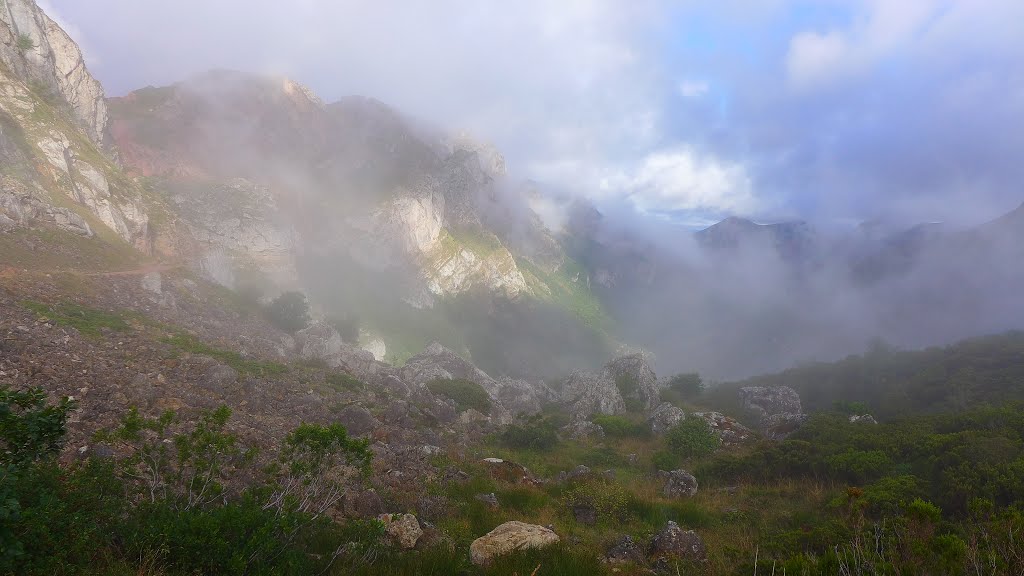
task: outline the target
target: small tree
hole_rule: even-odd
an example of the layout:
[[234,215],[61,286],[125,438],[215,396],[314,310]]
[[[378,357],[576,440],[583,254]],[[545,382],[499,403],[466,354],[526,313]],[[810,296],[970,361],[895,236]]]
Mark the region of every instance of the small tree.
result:
[[692,398],[700,396],[704,391],[704,384],[701,377],[698,373],[687,373],[676,375],[669,380],[669,388],[677,392],[683,398]]
[[308,303],[305,295],[300,292],[290,291],[282,294],[273,300],[266,308],[266,315],[269,321],[277,327],[288,332],[295,332],[308,326],[311,320]]

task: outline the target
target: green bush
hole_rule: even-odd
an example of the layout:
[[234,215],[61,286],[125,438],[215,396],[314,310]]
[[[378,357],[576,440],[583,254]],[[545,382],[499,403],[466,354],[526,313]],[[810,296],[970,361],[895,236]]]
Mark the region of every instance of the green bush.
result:
[[541,451],[548,451],[555,447],[559,441],[555,425],[550,419],[544,418],[539,415],[535,415],[520,423],[511,424],[498,436],[500,444],[508,448]]
[[270,302],[265,309],[265,314],[267,318],[274,326],[286,332],[293,333],[307,327],[311,320],[308,303],[305,295],[300,292],[290,291],[282,294]]
[[673,376],[669,381],[668,388],[676,392],[683,398],[690,399],[700,396],[704,391],[704,384],[701,376],[697,373],[685,373]]
[[615,438],[645,438],[651,435],[650,429],[645,420],[616,415],[595,414],[590,418],[591,422],[600,425],[607,436]]
[[660,470],[669,471],[677,469],[681,464],[682,458],[675,453],[668,450],[659,450],[652,455],[652,464],[656,470]]
[[483,387],[471,381],[463,379],[438,379],[427,383],[427,388],[433,393],[454,401],[459,412],[472,409],[486,415],[490,414],[492,406],[490,397]]
[[46,392],[38,388],[22,390],[12,390],[6,387],[0,387],[0,465],[10,465],[19,466],[56,454],[60,450],[66,430],[65,426],[70,412],[75,408],[75,403],[66,397],[55,405],[48,405]]
[[562,495],[562,503],[569,511],[578,506],[588,506],[596,510],[598,522],[612,524],[627,520],[631,495],[623,486],[602,477],[594,477],[574,482]]
[[684,459],[688,459],[706,455],[711,453],[718,448],[720,442],[717,436],[713,433],[705,420],[698,418],[687,418],[669,430],[666,434],[666,439],[669,450],[674,454]]
[[358,392],[365,389],[365,384],[358,379],[348,374],[340,372],[329,372],[325,377],[327,383],[336,389],[340,390],[344,390],[352,392]]

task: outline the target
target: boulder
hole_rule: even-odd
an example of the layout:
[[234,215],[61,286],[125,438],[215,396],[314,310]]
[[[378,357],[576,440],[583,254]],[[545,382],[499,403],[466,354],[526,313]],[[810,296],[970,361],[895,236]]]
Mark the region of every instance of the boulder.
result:
[[482,502],[486,504],[490,507],[495,509],[499,507],[499,502],[494,492],[490,493],[484,494],[476,494],[475,499]]
[[744,426],[734,419],[717,412],[698,412],[691,415],[694,417],[700,418],[706,421],[711,429],[719,438],[723,446],[734,446],[747,442],[752,438],[753,432],[748,428]]
[[380,426],[380,422],[366,409],[362,407],[354,405],[350,405],[341,410],[337,418],[339,423],[344,426],[349,435],[354,436],[360,436],[367,435]]
[[390,540],[403,549],[414,549],[423,532],[415,516],[411,514],[381,514],[377,519],[384,524],[385,532]]
[[862,415],[853,415],[849,416],[849,422],[857,424],[879,424],[876,420],[872,415],[868,414]]
[[203,373],[198,382],[199,386],[219,396],[225,396],[227,392],[226,388],[238,381],[239,376],[237,371],[227,365],[217,362],[213,362]]
[[581,418],[575,420],[558,430],[563,438],[575,440],[580,440],[592,438],[603,438],[605,434],[603,428],[597,424]]
[[616,358],[608,363],[605,368],[609,372],[616,383],[627,405],[634,405],[644,411],[653,410],[660,402],[660,391],[655,373],[642,353],[636,353]]
[[660,472],[659,474],[665,481],[662,491],[665,496],[671,498],[688,497],[692,497],[696,495],[698,491],[698,484],[697,479],[687,471],[680,469],[669,472]]
[[497,458],[484,458],[481,462],[485,465],[490,476],[495,479],[500,481],[532,484],[536,482],[526,467],[511,461],[504,460]]
[[294,338],[299,355],[305,359],[327,360],[340,353],[343,342],[337,330],[325,322],[317,322],[295,333]]
[[162,295],[162,274],[158,271],[152,271],[143,275],[140,280],[140,284],[143,289],[156,295]]
[[557,477],[557,481],[562,482],[572,482],[579,479],[589,477],[592,473],[592,469],[585,465],[581,464],[567,472],[565,471],[559,473]]
[[500,525],[486,535],[480,537],[473,541],[470,547],[470,554],[472,562],[479,566],[490,565],[496,557],[518,550],[533,548],[543,548],[559,542],[559,536],[551,530],[542,526],[515,521],[511,521]]
[[614,380],[608,371],[594,372],[573,371],[563,385],[562,400],[567,407],[571,415],[576,419],[584,419],[593,414],[620,414],[626,412],[626,405],[615,384]]
[[624,535],[608,550],[605,557],[608,562],[613,564],[631,562],[631,563],[640,564],[644,561],[645,555],[641,546],[628,535]]
[[650,555],[656,557],[670,557],[701,562],[706,560],[706,548],[701,538],[693,530],[685,531],[676,523],[670,520],[663,529],[653,536],[649,549]]
[[796,391],[786,385],[778,387],[745,387],[740,389],[739,393],[745,410],[757,419],[762,432],[769,438],[775,440],[782,440],[798,428],[808,417],[803,413],[800,398]]
[[663,434],[685,419],[686,415],[683,410],[667,402],[663,402],[657,406],[648,418],[648,423],[653,434]]

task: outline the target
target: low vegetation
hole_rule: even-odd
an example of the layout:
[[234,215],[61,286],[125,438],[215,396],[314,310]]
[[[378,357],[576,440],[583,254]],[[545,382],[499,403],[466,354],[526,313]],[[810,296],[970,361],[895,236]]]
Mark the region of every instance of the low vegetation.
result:
[[268,320],[276,327],[286,332],[293,333],[307,327],[311,320],[308,302],[305,295],[299,292],[290,291],[282,294],[271,301],[265,308],[265,314]]
[[209,356],[231,367],[240,373],[263,377],[269,377],[282,374],[289,370],[288,366],[276,362],[247,358],[234,351],[215,347],[210,345],[187,333],[180,332],[164,339],[164,341],[179,350],[193,354]]
[[104,331],[123,332],[129,329],[129,325],[121,314],[99,310],[82,306],[71,302],[66,302],[50,305],[34,301],[25,301],[21,304],[36,313],[40,318],[62,325],[71,327],[86,335],[93,336],[100,336]]
[[427,388],[433,393],[449,399],[455,402],[458,412],[473,409],[485,415],[491,414],[492,404],[489,394],[480,385],[465,379],[438,379],[427,383]]

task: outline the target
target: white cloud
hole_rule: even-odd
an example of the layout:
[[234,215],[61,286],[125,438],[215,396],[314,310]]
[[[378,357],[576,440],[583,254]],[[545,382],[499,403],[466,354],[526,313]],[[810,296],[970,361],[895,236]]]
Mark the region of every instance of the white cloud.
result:
[[926,31],[930,24],[947,9],[949,3],[943,0],[862,0],[852,6],[854,17],[850,26],[845,29],[834,29],[827,32],[806,31],[795,34],[791,39],[786,57],[786,70],[792,87],[803,90],[829,85],[841,79],[855,77],[869,70],[881,60],[910,43]]
[[656,152],[645,157],[635,168],[607,175],[601,182],[601,188],[608,193],[626,192],[639,210],[648,212],[686,210],[736,214],[752,214],[764,207],[753,193],[751,179],[742,165],[726,162],[710,157],[702,157],[689,147]]
[[678,88],[679,94],[685,98],[700,98],[707,94],[710,88],[709,84],[705,81],[685,80],[679,83]]

